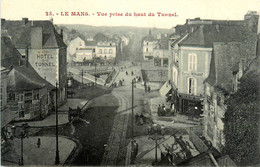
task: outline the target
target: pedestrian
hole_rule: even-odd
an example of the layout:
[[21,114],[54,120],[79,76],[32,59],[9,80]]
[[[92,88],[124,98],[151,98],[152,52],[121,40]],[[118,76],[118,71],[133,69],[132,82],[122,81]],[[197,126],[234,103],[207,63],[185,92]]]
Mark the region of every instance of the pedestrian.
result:
[[161,116],[161,109],[162,111],[160,104],[159,105],[157,111],[158,116]]
[[126,75],[128,75],[128,72],[126,70]]
[[175,111],[174,108],[174,104],[172,104],[171,107],[171,111],[174,116]]
[[148,86],[148,93],[150,93],[151,89],[149,85]]
[[144,115],[141,113],[139,117],[141,118],[139,118],[140,122],[140,125],[143,125],[144,123]]
[[41,143],[41,139],[39,137],[37,143],[38,148],[40,148]]
[[145,84],[145,93],[147,93],[147,86]]
[[164,104],[162,106],[162,115],[165,115],[166,111],[166,108]]
[[134,157],[135,159],[138,153],[138,145],[136,141],[134,139],[133,143],[134,149]]
[[135,123],[138,124],[139,122],[139,114],[137,112],[135,115]]
[[134,74],[133,70],[131,73],[132,77]]

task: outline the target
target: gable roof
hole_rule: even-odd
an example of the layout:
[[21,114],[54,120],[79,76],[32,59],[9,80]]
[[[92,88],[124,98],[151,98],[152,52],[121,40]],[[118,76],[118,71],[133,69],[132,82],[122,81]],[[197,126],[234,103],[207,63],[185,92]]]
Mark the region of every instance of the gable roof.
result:
[[20,62],[21,63],[25,63],[21,60],[21,55],[17,49],[14,46],[10,38],[8,37],[1,37],[1,66],[6,67],[4,68],[10,69],[12,65],[13,66],[18,66]]
[[63,41],[62,37],[56,30],[52,22],[44,20],[45,21],[29,21],[25,23],[24,21],[19,21],[7,20],[2,23],[2,30],[7,30],[6,35],[11,36],[13,42],[17,49],[18,48],[23,48],[30,47],[31,45],[31,31],[33,27],[42,27],[43,44],[42,48],[57,48],[66,47],[66,45]]
[[43,88],[43,87],[48,86],[48,88],[53,89],[54,87],[47,81],[39,76],[39,75],[30,65],[29,67],[23,66],[15,66],[8,74],[7,85],[7,89],[12,91],[31,90]]
[[248,32],[246,27],[242,25],[222,25],[224,24],[218,25],[202,25],[200,26],[188,35],[188,37],[178,44],[181,46],[188,46],[203,47],[212,48],[214,42],[236,42],[243,41],[246,39]]
[[160,49],[168,50],[169,46],[169,38],[164,36],[162,36],[162,38],[158,41],[157,45],[159,48]]
[[256,49],[256,41],[241,41],[241,42],[219,43],[214,43],[213,46],[213,52],[211,61],[210,65],[210,69],[208,78],[204,81],[208,83],[216,88],[225,92],[231,92],[233,89],[233,70],[237,71],[237,65],[240,61],[242,59],[247,60],[249,63],[254,57],[255,59]]

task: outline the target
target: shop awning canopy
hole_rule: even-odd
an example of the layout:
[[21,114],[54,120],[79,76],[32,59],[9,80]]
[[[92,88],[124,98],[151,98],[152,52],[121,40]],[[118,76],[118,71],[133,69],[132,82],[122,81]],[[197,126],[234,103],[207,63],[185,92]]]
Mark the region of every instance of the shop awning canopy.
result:
[[166,82],[165,83],[162,87],[161,87],[159,91],[161,96],[164,97],[169,93],[172,88],[168,81]]

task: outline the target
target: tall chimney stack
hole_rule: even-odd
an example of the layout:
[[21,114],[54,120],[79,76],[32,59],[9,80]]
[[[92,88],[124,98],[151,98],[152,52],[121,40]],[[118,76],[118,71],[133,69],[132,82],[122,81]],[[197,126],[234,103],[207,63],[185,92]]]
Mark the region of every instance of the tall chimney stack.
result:
[[28,23],[28,18],[22,18],[22,21],[24,25]]
[[62,28],[60,33],[62,40],[63,38],[63,30]]
[[29,55],[28,51],[29,53],[28,47],[27,45],[26,49],[25,53],[26,51],[26,66],[28,69],[29,59]]

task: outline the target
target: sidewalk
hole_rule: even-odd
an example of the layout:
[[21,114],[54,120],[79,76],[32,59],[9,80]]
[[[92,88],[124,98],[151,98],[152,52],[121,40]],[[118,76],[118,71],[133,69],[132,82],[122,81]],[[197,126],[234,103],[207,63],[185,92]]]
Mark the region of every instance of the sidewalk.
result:
[[[135,160],[135,165],[137,166],[141,165],[144,166],[150,166],[155,160],[155,141],[151,139],[148,139],[149,136],[142,136],[140,137],[136,137],[135,139],[139,146],[138,152],[137,156]],[[158,140],[158,146],[157,153],[158,163],[161,159],[161,151],[164,155],[165,154],[167,153],[164,146],[162,145],[167,145],[171,147],[175,142],[175,140],[173,136],[166,135],[165,137],[164,135],[164,139]],[[182,135],[182,140],[190,145],[188,148],[188,149],[193,157],[199,154],[199,151],[194,147],[193,143],[189,140],[189,136],[187,135]],[[184,151],[180,145],[178,144],[176,144],[175,148],[173,151],[174,154],[185,154]],[[130,155],[131,151],[131,142],[129,142],[128,147],[128,151],[127,151]],[[129,165],[130,159],[129,161],[130,156],[128,156],[126,160],[126,165]]]
[[[41,136],[39,137],[32,137],[26,138],[22,141],[24,141],[23,147],[24,147],[23,157],[24,161],[24,165],[46,165],[50,166],[55,164],[56,148],[56,138],[54,137],[45,137]],[[21,150],[21,140],[16,138],[14,140],[10,140],[11,144],[11,150],[8,152],[2,155],[1,159],[2,163],[2,165],[6,166],[7,165],[17,166],[21,155],[20,148]],[[73,141],[63,137],[59,137],[59,148],[60,164],[63,164],[66,160],[69,155],[76,145],[77,144]],[[41,140],[41,145],[39,149],[37,146],[37,139],[40,138]]]
[[[68,113],[69,107],[76,109],[78,105],[81,108],[88,102],[84,99],[68,99],[66,104],[65,104],[58,109],[59,110],[58,117],[58,125],[62,125],[68,123],[69,123],[68,117]],[[39,121],[31,121],[27,122],[29,126],[36,127],[41,126],[39,127],[55,126],[56,124],[56,114],[54,113],[52,113],[44,119]],[[20,125],[23,123],[21,122],[17,122],[19,123],[15,123],[15,125]]]
[[[166,108],[166,109],[170,109],[170,103],[168,102],[166,102],[165,98],[161,97],[156,97],[154,98],[149,99],[150,111],[151,111],[152,119],[153,119],[155,123],[162,124],[169,127],[178,128],[186,128],[191,127],[195,125],[199,125],[200,124],[200,120],[195,118],[192,120],[190,120],[188,116],[184,115],[176,114],[172,116],[158,116],[157,111],[158,106],[164,104]],[[159,96],[159,92],[158,91],[158,96]]]

